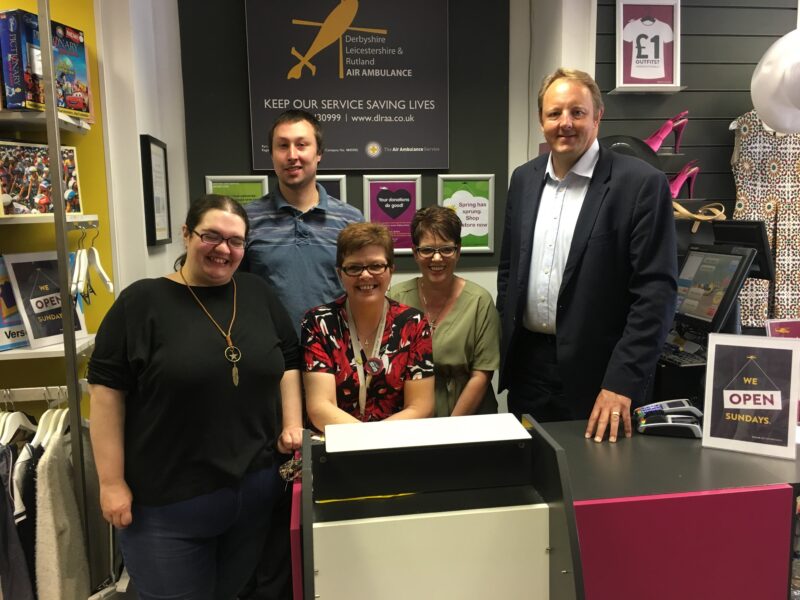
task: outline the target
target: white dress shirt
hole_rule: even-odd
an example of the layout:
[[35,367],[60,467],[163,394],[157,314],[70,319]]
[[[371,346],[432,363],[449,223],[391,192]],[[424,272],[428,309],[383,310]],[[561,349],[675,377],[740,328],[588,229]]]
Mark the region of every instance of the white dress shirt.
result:
[[556,334],[556,311],[559,291],[577,220],[599,157],[599,144],[597,139],[573,166],[562,180],[555,176],[551,155],[548,161],[545,180],[533,235],[533,246],[526,305],[523,317],[523,324],[525,328],[535,332],[550,334]]

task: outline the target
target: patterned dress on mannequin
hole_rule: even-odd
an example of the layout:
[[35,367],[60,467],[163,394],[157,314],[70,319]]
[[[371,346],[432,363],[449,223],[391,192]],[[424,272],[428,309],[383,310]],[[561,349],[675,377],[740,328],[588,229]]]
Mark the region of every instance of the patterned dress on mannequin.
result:
[[735,130],[735,145],[731,162],[736,188],[736,206],[733,217],[737,220],[764,220],[775,261],[776,274],[774,283],[770,284],[764,280],[748,279],[740,295],[741,305],[742,325],[748,327],[763,327],[765,318],[794,319],[800,318],[800,134],[785,135],[768,130],[753,110],[735,119],[730,128]]

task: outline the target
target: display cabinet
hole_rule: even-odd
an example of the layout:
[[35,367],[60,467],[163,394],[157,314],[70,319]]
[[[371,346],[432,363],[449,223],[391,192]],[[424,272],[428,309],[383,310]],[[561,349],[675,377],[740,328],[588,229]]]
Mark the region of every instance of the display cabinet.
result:
[[[39,401],[48,405],[65,404],[69,409],[69,427],[72,432],[82,432],[81,398],[82,390],[79,381],[79,363],[91,350],[95,338],[91,335],[76,340],[74,329],[74,310],[75,300],[70,292],[69,232],[77,229],[98,228],[98,216],[90,214],[68,214],[64,201],[65,183],[62,177],[54,176],[50,178],[53,214],[0,217],[0,240],[18,239],[26,236],[18,232],[37,226],[52,225],[52,239],[58,259],[58,283],[61,305],[70,309],[62,311],[63,343],[34,349],[30,348],[13,349],[0,352],[0,367],[7,373],[13,370],[12,361],[26,361],[46,359],[63,359],[63,385],[4,389],[5,397],[11,401]],[[91,125],[78,119],[60,114],[57,110],[56,92],[51,82],[55,81],[53,60],[51,22],[49,0],[37,0],[40,32],[40,52],[46,99],[44,112],[4,110],[0,111],[0,135],[5,138],[18,138],[27,134],[47,136],[49,165],[61,165],[61,134],[65,132],[82,135],[91,131]],[[84,435],[70,435],[72,460],[75,490],[88,554],[92,556],[92,545],[108,547],[108,540],[91,536],[88,524],[86,501],[86,478],[83,443]],[[0,244],[0,254],[9,250],[8,242]]]

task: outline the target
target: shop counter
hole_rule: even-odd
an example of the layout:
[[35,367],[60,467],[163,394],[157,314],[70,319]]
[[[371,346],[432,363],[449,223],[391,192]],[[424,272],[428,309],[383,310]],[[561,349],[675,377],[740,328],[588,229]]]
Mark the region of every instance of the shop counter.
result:
[[611,444],[584,439],[586,422],[543,423],[542,427],[565,452],[578,537],[585,597],[590,600],[681,599],[782,600],[788,597],[791,533],[794,510],[794,484],[800,483],[800,469],[795,461],[703,448],[700,440],[640,435]]
[[[455,419],[479,419],[510,422],[519,437],[499,440],[362,449],[335,450],[330,430],[327,444],[304,439],[302,505],[303,597],[308,598],[359,600],[423,598],[561,600],[582,597],[575,589],[575,569],[572,563],[578,538],[570,528],[560,487],[561,472],[554,458],[558,450],[549,445],[540,428],[528,434],[511,415],[487,415],[479,417],[457,417],[417,423],[417,429],[452,425],[469,427],[474,422]],[[351,431],[354,437],[382,424],[361,425]],[[405,421],[390,427],[414,428]]]
[[304,442],[302,525],[304,598],[484,598],[562,600],[672,600],[677,599],[784,600],[788,593],[791,535],[796,484],[800,481],[800,469],[794,461],[702,448],[699,440],[639,435],[602,445],[584,438],[585,422],[532,423],[530,443],[490,447],[475,445],[435,449],[422,448],[382,451],[379,456],[331,456],[320,443]]

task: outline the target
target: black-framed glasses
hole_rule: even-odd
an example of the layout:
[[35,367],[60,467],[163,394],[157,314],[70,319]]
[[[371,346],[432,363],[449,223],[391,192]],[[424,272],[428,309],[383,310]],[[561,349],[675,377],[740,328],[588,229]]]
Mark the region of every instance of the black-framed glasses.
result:
[[390,265],[387,263],[374,263],[367,265],[353,264],[347,265],[343,265],[340,270],[350,277],[359,277],[365,270],[372,275],[380,275],[384,273]]
[[210,232],[200,233],[195,230],[191,231],[200,238],[203,243],[210,245],[216,246],[224,242],[226,242],[229,248],[236,249],[244,249],[246,242],[244,238],[237,236],[227,237],[229,238],[224,237],[218,233],[214,232]]
[[416,251],[418,255],[424,258],[432,258],[436,253],[445,258],[452,258],[457,252],[459,247],[455,245],[446,245],[448,246],[435,247],[425,246],[417,247]]

